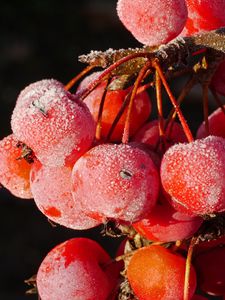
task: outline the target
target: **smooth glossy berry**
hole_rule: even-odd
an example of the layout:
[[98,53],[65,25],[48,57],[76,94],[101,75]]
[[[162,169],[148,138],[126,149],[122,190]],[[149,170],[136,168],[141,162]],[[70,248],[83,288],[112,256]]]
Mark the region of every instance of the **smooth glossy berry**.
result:
[[[149,246],[140,249],[135,252],[130,261],[127,270],[128,279],[135,294],[140,300],[170,300],[174,299],[179,300],[183,300],[184,288],[185,262],[186,264],[185,258],[182,257],[161,246]],[[190,300],[195,291],[196,285],[196,276],[193,266],[191,269],[189,287]]]

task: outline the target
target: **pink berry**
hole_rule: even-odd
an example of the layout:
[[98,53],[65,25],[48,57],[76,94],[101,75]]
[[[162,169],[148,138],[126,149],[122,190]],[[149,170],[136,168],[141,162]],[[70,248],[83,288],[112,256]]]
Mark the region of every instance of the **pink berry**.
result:
[[38,207],[42,213],[46,215],[49,219],[57,223],[69,228],[82,230],[91,228],[96,226],[100,224],[100,223],[86,216],[79,208],[79,203],[75,204],[72,197],[71,186],[71,175],[72,171],[70,167],[51,167],[42,165],[38,162],[33,164],[31,172],[31,188],[35,202]]
[[185,24],[187,17],[187,9],[186,4],[184,0],[154,0],[150,1],[142,0],[119,0],[117,4],[117,9],[118,15],[120,19],[123,24],[133,35],[138,41],[149,46],[163,44],[161,43],[166,43],[175,38],[182,30]]
[[192,212],[198,214],[208,214],[225,211],[225,139],[220,137],[210,136],[204,139],[197,140],[188,144],[177,144],[168,149],[162,160],[161,167],[161,178],[162,184],[165,190],[172,198],[172,200],[177,202],[185,207]]
[[29,181],[31,165],[26,160],[22,158],[22,150],[19,146],[18,141],[13,134],[11,134],[0,141],[0,183],[5,187],[13,194],[18,197],[28,199],[33,197],[30,188],[30,181]]
[[107,300],[115,284],[115,276],[118,276],[118,273],[110,272],[110,268],[107,266],[111,260],[109,256],[96,242],[86,238],[74,238],[63,243],[57,246],[52,250],[48,254],[42,262],[37,275],[37,286],[39,294],[42,300],[72,300],[76,299],[89,300]]
[[95,126],[94,121],[90,113],[85,104],[76,99],[73,95],[66,91],[61,83],[55,80],[43,80],[30,85],[20,94],[12,116],[12,128],[14,133],[17,138],[29,146],[33,151],[42,164],[53,166],[60,166],[73,163],[85,152],[89,149],[93,141],[95,133]]
[[138,220],[144,216],[152,209],[156,202],[158,196],[159,186],[158,170],[149,155],[144,151],[138,148],[128,144],[102,144],[91,149],[85,154],[75,163],[72,174],[72,183],[73,195],[75,202],[80,201],[82,207],[85,213],[92,217],[104,222],[107,219],[117,219],[130,222]]

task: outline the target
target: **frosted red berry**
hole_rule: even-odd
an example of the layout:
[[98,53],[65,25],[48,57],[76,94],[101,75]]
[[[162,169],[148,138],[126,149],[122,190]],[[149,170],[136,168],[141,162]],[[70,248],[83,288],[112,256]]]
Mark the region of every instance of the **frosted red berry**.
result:
[[186,0],[187,5],[188,9],[188,17],[186,25],[185,23],[185,28],[182,34],[186,35],[190,35],[195,34],[200,32],[213,30],[225,26],[225,18],[224,14],[225,8],[225,1],[223,0],[218,1],[210,0]]
[[94,121],[87,107],[66,90],[61,83],[55,80],[43,80],[32,84],[25,88],[20,94],[16,105],[12,115],[12,119],[11,123],[13,132],[17,138],[28,145],[33,151],[42,164],[53,166],[60,166],[73,163],[85,152],[89,149],[93,141],[95,133],[95,126]]
[[51,167],[42,165],[38,162],[35,162],[32,167],[31,172],[31,188],[35,203],[43,214],[44,214],[51,220],[59,224],[72,229],[82,230],[91,228],[96,226],[101,223],[88,217],[83,213],[79,207],[79,203],[75,204],[72,197],[71,184],[71,175],[72,171],[70,167]]
[[159,182],[158,171],[154,163],[148,154],[144,151],[138,148],[128,144],[102,144],[91,149],[85,154],[75,163],[72,174],[72,186],[74,201],[80,201],[82,208],[88,215],[101,221],[108,219],[118,219],[130,222],[138,220],[148,213],[154,206],[157,200],[159,189]]
[[188,144],[177,144],[168,149],[162,160],[161,167],[161,178],[162,184],[165,190],[172,198],[172,200],[177,202],[192,212],[198,214],[209,214],[217,212],[221,212],[225,210],[225,139],[214,136],[210,136],[204,139],[197,140]]
[[79,299],[86,300],[106,300],[109,296],[113,287],[111,283],[115,284],[114,274],[110,273],[110,269],[105,266],[110,263],[110,257],[96,242],[86,238],[74,238],[59,245],[49,252],[41,264],[37,274],[37,286],[39,294],[42,300],[60,300],[64,299],[69,300]]
[[175,38],[182,30],[185,24],[187,17],[187,9],[186,4],[184,0],[155,0],[151,1],[141,0],[136,1],[130,0],[119,0],[117,4],[117,12],[120,19],[123,24],[133,35],[138,41],[142,43],[150,46],[155,45],[166,43]]

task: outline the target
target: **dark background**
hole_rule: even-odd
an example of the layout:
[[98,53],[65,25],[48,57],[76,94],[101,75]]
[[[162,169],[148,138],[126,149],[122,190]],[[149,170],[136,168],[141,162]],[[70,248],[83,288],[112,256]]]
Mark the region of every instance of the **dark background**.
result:
[[[105,50],[111,47],[118,48],[139,45],[121,24],[116,15],[116,0],[61,1],[57,0],[33,1],[15,1],[1,0],[0,5],[0,139],[11,133],[10,122],[10,116],[19,92],[30,83],[46,78],[54,78],[66,83],[80,71],[85,66],[78,63],[77,57],[92,50]],[[24,283],[24,280],[35,274],[42,260],[49,250],[62,241],[75,236],[87,236],[100,241],[109,252],[114,253],[116,245],[110,239],[104,238],[95,230],[91,230],[84,232],[73,231],[59,226],[53,228],[46,218],[38,210],[32,200],[23,200],[15,198],[6,189],[0,188],[0,300],[10,300],[37,299],[37,296],[24,296],[27,287]]]
[[[46,78],[54,78],[66,83],[85,66],[77,62],[77,57],[92,50],[105,50],[109,48],[123,48],[141,46],[121,24],[116,14],[116,0],[96,0],[68,1],[51,0],[41,1],[35,0],[19,1],[0,0],[0,135],[1,139],[10,133],[10,116],[20,90],[32,82]],[[84,232],[69,230],[59,226],[53,227],[37,209],[32,200],[23,200],[15,198],[6,189],[0,188],[0,300],[10,300],[37,299],[37,296],[24,296],[27,287],[24,283],[24,280],[35,274],[42,260],[49,250],[62,241],[75,236],[88,236],[101,242],[110,253],[114,253],[116,246],[113,240],[101,237],[94,229]],[[188,108],[189,114],[195,115],[192,126],[195,130],[201,112],[195,110],[195,101],[190,101]]]

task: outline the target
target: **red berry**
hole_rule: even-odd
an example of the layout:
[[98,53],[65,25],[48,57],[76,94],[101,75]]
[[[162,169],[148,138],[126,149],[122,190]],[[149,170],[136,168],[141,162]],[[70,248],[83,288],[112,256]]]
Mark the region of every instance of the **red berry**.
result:
[[218,93],[224,96],[225,96],[225,61],[221,63],[217,69],[211,81],[211,87]]
[[202,218],[198,217],[191,217],[177,211],[172,207],[163,198],[163,201],[159,201],[157,205],[153,209],[146,218],[138,222],[133,224],[136,231],[148,239],[152,241],[159,241],[168,242],[172,241],[181,240],[191,237],[199,228],[203,222]]
[[44,164],[52,166],[60,166],[73,163],[90,147],[93,141],[95,133],[95,126],[94,121],[89,111],[85,105],[64,89],[62,84],[55,80],[43,80],[30,85],[20,94],[12,116],[12,128],[17,138],[25,143],[32,149],[39,160]]
[[57,246],[52,250],[48,254],[42,262],[37,275],[37,285],[38,291],[42,300],[72,300],[76,299],[89,300],[107,300],[115,283],[115,277],[119,274],[112,273],[106,266],[110,261],[110,257],[96,242],[86,238],[74,238],[63,243]]
[[191,299],[192,300],[206,300],[209,298],[203,297],[205,296],[195,294]]
[[31,165],[24,159],[22,159],[22,150],[19,146],[18,141],[13,134],[11,134],[0,141],[0,183],[4,186],[13,194],[18,197],[28,199],[33,197],[30,188],[30,181],[29,181]]
[[88,217],[83,213],[79,207],[79,203],[75,204],[72,197],[71,186],[71,175],[72,171],[70,167],[50,167],[41,165],[38,161],[32,166],[31,175],[31,188],[35,202],[38,207],[42,213],[46,215],[49,219],[57,223],[69,228],[82,230],[91,228],[96,226],[101,223]]
[[[127,96],[131,90],[131,87],[124,90],[107,91],[103,108],[101,123],[101,134],[104,139],[108,134],[113,122],[120,110]],[[147,92],[146,91],[137,94],[134,100],[134,104],[132,110],[130,125],[130,136],[134,135],[137,130],[144,124],[148,118],[151,112],[151,102]],[[86,104],[90,111],[95,121],[97,122],[100,104],[107,82],[103,82],[98,86],[84,99],[84,103]],[[126,108],[123,113],[116,126],[110,139],[110,141],[116,141],[120,142],[122,138],[128,108]],[[96,73],[94,73],[89,76],[85,78],[78,90],[78,91],[86,87],[96,76]]]
[[[151,146],[155,149],[158,145],[160,136],[159,135],[159,127],[158,120],[153,120],[153,121],[146,123],[136,134],[133,139],[134,141],[147,144]],[[187,142],[187,139],[181,126],[176,122],[175,122],[170,126],[168,127],[165,133],[165,136],[166,148],[168,148],[172,145],[179,142],[184,143],[182,142]]]
[[119,0],[117,4],[117,9],[118,15],[120,19],[123,24],[133,35],[138,41],[142,43],[150,46],[165,43],[175,38],[182,30],[185,24],[187,17],[187,9],[186,4],[184,0],[151,0],[153,1],[140,0],[136,1],[132,0]]
[[165,190],[172,198],[172,200],[177,202],[185,207],[192,212],[198,214],[209,214],[217,212],[221,212],[225,210],[225,139],[220,137],[210,136],[204,139],[197,140],[188,144],[177,144],[168,149],[162,160],[161,167],[161,178],[162,184]]
[[[210,135],[219,136],[225,138],[225,115],[221,108],[219,108],[213,112],[209,117],[208,119],[209,125],[209,131]],[[208,135],[205,128],[205,122],[203,122],[198,129],[197,134],[197,138],[203,138],[207,136]],[[224,107],[225,109],[225,104]]]
[[194,262],[198,276],[198,280],[201,290],[211,295],[220,296],[225,295],[225,246],[221,247],[216,247],[198,255]]
[[[140,300],[170,300],[174,299],[179,300],[183,300],[184,286],[185,265],[186,261],[183,257],[173,253],[167,249],[161,246],[149,246],[140,249],[135,252],[130,261],[127,270],[128,279],[135,294]],[[196,275],[193,267],[191,267],[189,290],[190,300],[195,291],[196,285]]]
[[190,35],[198,33],[204,31],[208,31],[216,29],[225,26],[225,18],[224,14],[225,8],[225,1],[223,0],[218,1],[208,0],[186,0],[187,5],[188,9],[188,18],[185,27],[184,31],[181,33],[184,35]]
[[85,213],[92,217],[104,222],[107,218],[118,219],[130,222],[138,220],[147,214],[152,209],[156,202],[158,196],[159,186],[159,181],[158,172],[152,160],[145,151],[128,144],[102,144],[91,149],[85,154],[75,163],[72,174],[72,183],[73,195],[75,202],[80,201],[82,207]]

